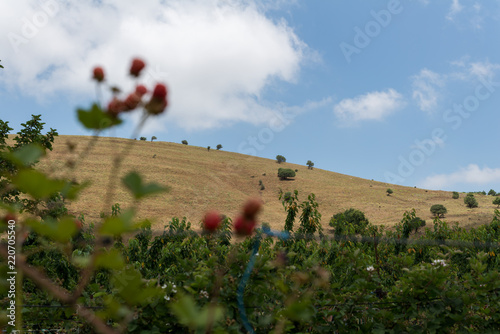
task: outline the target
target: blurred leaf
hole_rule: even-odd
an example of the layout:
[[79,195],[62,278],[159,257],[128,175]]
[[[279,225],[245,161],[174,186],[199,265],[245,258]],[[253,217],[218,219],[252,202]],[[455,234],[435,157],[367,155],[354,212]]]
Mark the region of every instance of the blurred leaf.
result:
[[98,105],[94,103],[90,110],[78,109],[77,111],[79,120],[82,125],[88,129],[99,130],[105,129],[122,123],[122,120],[118,119],[103,111]]
[[80,184],[75,184],[69,181],[67,181],[63,189],[61,191],[62,196],[70,200],[73,200],[77,199],[78,194],[84,189],[91,185],[90,181],[86,181]]
[[138,173],[134,172],[129,172],[122,180],[124,184],[133,194],[135,199],[139,199],[145,196],[161,192],[165,192],[169,190],[169,188],[161,186],[155,183],[143,184],[141,177]]
[[133,209],[128,209],[118,216],[113,216],[107,217],[102,226],[99,232],[103,235],[109,235],[113,236],[120,235],[124,233],[133,231],[137,229],[137,225],[133,223],[134,211]]
[[206,329],[209,323],[214,324],[222,318],[224,313],[222,307],[209,304],[206,305],[200,310],[192,296],[179,293],[178,298],[169,305],[170,308],[181,324],[188,327],[193,331]]
[[154,298],[160,294],[162,290],[154,287],[147,287],[142,279],[142,274],[137,270],[130,267],[120,271],[114,271],[111,281],[119,296],[130,305],[137,305],[150,303],[152,298]]
[[96,264],[96,267],[104,268],[116,270],[122,269],[125,265],[123,257],[120,252],[116,249],[110,249],[108,252],[102,253],[97,256],[95,266]]
[[48,219],[42,222],[30,219],[25,222],[29,226],[37,233],[45,236],[55,241],[63,243],[67,243],[78,231],[78,229],[75,223],[75,218],[68,216],[62,218],[58,220],[52,219]]
[[38,171],[29,169],[30,170],[21,170],[13,179],[13,184],[17,186],[19,190],[32,196],[33,198],[38,199],[46,198],[53,194],[58,192],[62,190],[65,185],[65,181],[61,180],[53,180],[49,179],[46,175]]
[[36,143],[32,143],[24,146],[12,152],[7,152],[2,154],[2,157],[20,167],[28,167],[34,164],[39,161],[40,157],[41,157],[46,153],[42,146]]

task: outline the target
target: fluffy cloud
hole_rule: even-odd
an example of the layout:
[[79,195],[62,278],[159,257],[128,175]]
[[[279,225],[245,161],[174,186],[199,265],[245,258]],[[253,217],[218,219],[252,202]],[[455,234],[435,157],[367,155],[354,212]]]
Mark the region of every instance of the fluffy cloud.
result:
[[[93,85],[89,80],[92,67],[98,64],[104,66],[109,82],[126,90],[133,86],[126,73],[132,56],[142,56],[148,64],[147,74],[142,80],[151,86],[157,81],[166,81],[171,91],[168,119],[187,129],[195,129],[217,127],[241,121],[259,124],[268,122],[276,112],[262,98],[263,93],[276,82],[295,82],[305,61],[315,59],[315,54],[296,35],[284,20],[274,20],[266,16],[265,7],[261,3],[241,0],[172,0],[167,2],[156,0],[133,1],[129,0],[116,0],[65,2],[54,0],[13,2],[7,11],[0,12],[0,30],[7,32],[7,38],[0,40],[3,64],[8,66],[0,81],[10,89],[18,88],[24,93],[42,100],[56,98],[58,94],[69,94],[80,99],[93,97]],[[162,128],[165,120],[160,117],[156,128]]]
[[450,174],[439,174],[428,177],[422,182],[421,187],[431,189],[448,189],[455,185],[463,183],[473,185],[484,185],[491,184],[495,182],[500,182],[500,168],[493,169],[486,167],[482,169],[477,164],[470,164],[468,166]]
[[366,120],[380,120],[404,106],[404,101],[402,95],[393,89],[389,89],[386,91],[378,91],[372,92],[349,99],[342,99],[333,109],[335,114],[344,124],[348,124],[359,121]]

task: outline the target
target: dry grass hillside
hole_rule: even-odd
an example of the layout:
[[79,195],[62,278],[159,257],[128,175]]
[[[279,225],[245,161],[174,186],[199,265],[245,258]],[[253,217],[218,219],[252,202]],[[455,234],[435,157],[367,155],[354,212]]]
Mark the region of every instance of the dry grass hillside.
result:
[[[155,182],[171,187],[171,192],[144,199],[140,206],[139,218],[154,218],[154,228],[161,229],[174,216],[181,217],[185,216],[196,226],[207,209],[216,209],[233,218],[247,197],[260,197],[265,204],[260,219],[278,230],[282,228],[286,214],[278,198],[279,189],[286,191],[299,190],[299,201],[306,200],[308,194],[315,193],[322,216],[322,224],[326,229],[331,215],[351,207],[362,210],[373,224],[393,225],[401,219],[404,211],[415,208],[418,216],[430,222],[432,218],[429,209],[432,204],[443,204],[448,208],[447,222],[458,222],[462,226],[467,227],[490,222],[495,208],[491,196],[476,195],[480,207],[472,209],[465,208],[462,193],[459,200],[453,200],[451,192],[426,190],[372,181],[315,168],[310,171],[306,166],[287,163],[279,165],[273,160],[220,151],[174,143],[142,141],[136,140],[124,162],[118,178],[133,170],[140,172],[147,182]],[[85,213],[86,222],[98,220],[100,211],[110,211],[110,207],[105,206],[104,199],[113,160],[124,148],[129,139],[109,138],[100,138],[90,152],[78,165],[74,171],[66,167],[68,161],[74,161],[78,153],[84,150],[91,138],[83,136],[58,136],[53,149],[40,163],[40,167],[53,175],[74,178],[78,183],[88,179],[92,184],[83,193],[78,201],[67,206],[73,214]],[[112,203],[120,203],[122,209],[132,204],[133,199],[119,181]],[[277,175],[278,166],[299,170],[294,180],[280,181]],[[395,191],[390,197],[385,194],[388,187]],[[259,179],[265,186],[265,190],[260,192]],[[68,144],[75,145],[75,150],[71,154]]]

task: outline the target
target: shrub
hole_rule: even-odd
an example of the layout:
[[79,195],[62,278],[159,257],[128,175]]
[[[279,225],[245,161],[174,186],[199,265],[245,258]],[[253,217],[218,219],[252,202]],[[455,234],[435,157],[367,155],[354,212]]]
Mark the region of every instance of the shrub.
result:
[[185,145],[188,145],[188,141],[186,140],[182,140],[182,142],[181,143]]
[[157,140],[157,137],[156,136],[152,136],[151,138],[151,142],[154,142],[152,141]]
[[393,192],[393,190],[389,188],[385,191],[387,192],[387,196],[390,196]]
[[262,191],[265,190],[265,186],[262,184],[260,187],[261,192]]
[[313,169],[314,163],[310,160],[308,160],[306,164],[308,167],[308,169]]
[[298,172],[298,169],[295,169],[295,172]]
[[497,207],[500,207],[500,197],[496,197],[493,201],[492,203],[495,205],[497,205]]
[[285,157],[281,155],[277,155],[276,158],[277,163],[279,163],[286,162],[286,158]]
[[210,151],[210,148],[212,147],[208,146],[207,147],[207,151]]
[[488,192],[488,195],[495,196],[496,194],[496,193],[493,189],[489,189],[491,190]]
[[447,211],[446,207],[443,206],[445,205],[440,204],[436,204],[431,206],[430,210],[433,215],[439,218],[443,218]]
[[455,191],[454,191],[452,195],[453,200],[454,199],[458,199],[459,197],[459,193]]
[[289,177],[295,177],[296,174],[295,173],[292,169],[284,168],[279,168],[278,171],[278,177],[280,177],[280,180],[285,180]]
[[219,143],[216,147],[217,150],[219,150],[223,148],[224,147],[220,144]]
[[467,207],[472,208],[478,207],[478,203],[473,194],[472,193],[468,193],[464,199],[464,203],[465,203]]
[[337,234],[344,234],[342,233],[345,229],[345,225],[349,224],[352,226],[354,233],[361,233],[365,230],[369,223],[368,219],[367,219],[362,211],[352,208],[346,210],[342,213],[338,213],[333,216],[332,217],[329,223],[329,225],[335,228]]
[[142,141],[146,141],[148,139],[145,137],[140,137],[141,142]]

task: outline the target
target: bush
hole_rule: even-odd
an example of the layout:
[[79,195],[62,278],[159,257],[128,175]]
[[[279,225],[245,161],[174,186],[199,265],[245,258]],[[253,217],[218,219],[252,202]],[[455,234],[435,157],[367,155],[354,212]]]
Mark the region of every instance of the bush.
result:
[[387,196],[390,196],[393,192],[393,190],[389,188],[385,191],[387,192]]
[[295,169],[295,172],[298,172],[298,169]]
[[455,191],[454,190],[452,197],[454,199],[458,199],[459,197],[459,193]]
[[212,147],[208,146],[207,147],[207,151],[210,151],[210,148]]
[[441,204],[436,204],[431,206],[430,210],[433,215],[439,218],[443,218],[446,213],[447,213],[447,209]]
[[296,174],[295,173],[292,169],[284,168],[279,168],[278,171],[278,177],[280,177],[280,180],[285,180],[289,177],[295,177]]
[[188,145],[188,141],[186,140],[182,140],[182,142],[181,143],[185,145]]
[[469,193],[464,199],[464,203],[465,203],[467,207],[472,208],[478,207],[478,203],[473,194],[471,193]]
[[500,197],[496,197],[493,201],[492,203],[495,205],[497,205],[497,207],[500,207]]
[[345,231],[346,224],[350,224],[352,227],[355,233],[361,233],[365,230],[369,223],[368,219],[367,219],[362,211],[352,208],[346,210],[342,213],[338,213],[333,216],[332,217],[329,223],[330,226],[334,227],[336,231],[335,234],[344,234],[344,229]]
[[488,195],[495,196],[496,194],[496,193],[493,189],[489,189],[491,190],[488,192]]
[[286,158],[285,157],[281,155],[277,155],[276,158],[277,163],[279,163],[286,162]]
[[220,144],[219,143],[216,147],[217,150],[219,150],[223,148],[224,147]]
[[157,140],[157,137],[156,136],[152,136],[151,138],[151,142],[154,142],[152,141]]
[[262,184],[261,183],[260,189],[261,191],[265,190],[265,186]]
[[314,163],[310,160],[308,160],[306,164],[308,167],[308,169],[313,169]]
[[141,142],[142,141],[146,141],[148,139],[145,137],[140,137]]

